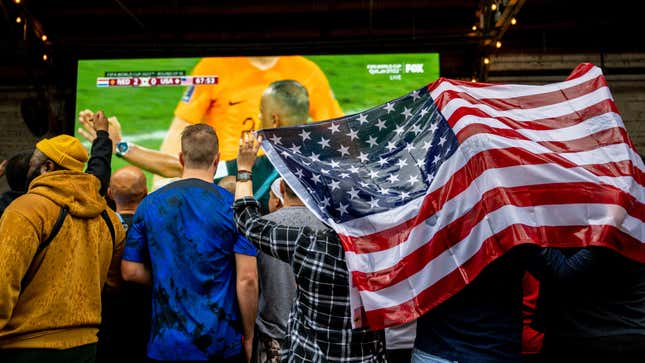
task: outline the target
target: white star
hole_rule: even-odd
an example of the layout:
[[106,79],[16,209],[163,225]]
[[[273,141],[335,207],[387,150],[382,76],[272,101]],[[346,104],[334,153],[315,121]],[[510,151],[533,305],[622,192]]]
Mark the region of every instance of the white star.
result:
[[438,129],[438,126],[436,122],[434,123],[432,123],[429,128],[430,132],[433,133]]
[[328,128],[331,132],[331,134],[334,134],[335,132],[339,132],[339,125],[332,122],[330,127]]
[[395,174],[390,174],[387,179],[388,179],[389,182],[392,183],[399,181],[399,176]]
[[324,149],[326,147],[330,147],[329,142],[329,140],[324,138],[325,137],[321,137],[321,140],[317,143],[321,145],[321,149]]
[[325,197],[326,198],[322,198],[324,199],[320,201],[320,205],[323,209],[330,205],[329,202],[329,198]]
[[409,192],[403,191],[405,192],[401,192],[400,197],[401,199],[405,199],[409,198],[410,194]]
[[420,117],[424,117],[429,111],[429,108],[427,107],[425,108],[423,108],[420,112]]
[[423,147],[421,147],[427,151],[428,149],[429,151],[429,149],[432,145],[432,140],[428,141],[425,141]]
[[400,114],[403,115],[404,115],[406,119],[410,118],[412,115],[411,109],[410,109],[406,107],[404,107],[404,111]]
[[339,176],[339,177],[344,179],[349,177],[351,175],[347,173],[342,172],[344,173],[340,173]]
[[414,124],[410,130],[410,131],[415,133],[415,137],[419,132],[420,134],[422,130],[421,128],[418,124]]
[[297,169],[295,173],[293,173],[301,179],[305,176],[304,175],[302,169]]
[[447,140],[447,138],[443,136],[441,137],[440,138],[438,144],[440,146],[442,146]]
[[353,173],[357,173],[361,170],[356,167],[357,166],[352,165],[349,169],[350,172]]
[[378,121],[375,126],[379,128],[379,131],[383,129],[384,128],[386,128],[385,121],[384,121],[380,119],[378,119]]
[[320,169],[321,173],[324,174],[329,174],[329,170],[324,169]]
[[441,159],[441,158],[438,154],[436,155],[435,156],[432,163],[434,164],[438,163]]
[[340,215],[347,214],[347,209],[348,205],[345,205],[341,203],[339,203],[339,207],[335,209],[338,211],[339,211]]
[[368,161],[369,160],[367,156],[368,155],[362,152],[360,152],[359,157],[360,161],[364,163]]
[[405,130],[404,129],[400,124],[394,131],[396,134],[400,136],[400,134],[404,133]]
[[369,173],[370,178],[372,178],[373,179],[378,177],[378,172],[374,171],[376,170],[371,170]]
[[387,110],[388,114],[391,112],[395,111],[394,106],[394,104],[388,102],[384,107],[385,110]]
[[349,134],[346,134],[346,136],[349,136],[352,141],[357,138],[358,138],[358,132],[359,131],[350,129],[350,130]]
[[310,179],[314,182],[314,185],[318,183],[321,183],[320,179],[320,175],[316,174],[315,175],[314,173]]
[[338,161],[334,160],[330,160],[329,165],[333,168],[337,168],[341,165],[340,164]]
[[368,203],[370,204],[370,208],[379,208],[380,206],[378,204],[378,199],[376,199],[372,197],[370,201]]
[[312,151],[312,154],[308,157],[313,161],[320,162],[319,158],[319,154],[313,153]]
[[421,168],[425,167],[425,160],[421,159],[419,159],[416,164],[417,164],[418,167]]
[[371,136],[370,135],[367,141],[368,144],[373,147],[378,145],[377,139],[375,137]]
[[380,157],[378,162],[380,167],[382,167],[389,162],[386,160],[388,159]]
[[340,186],[340,182],[335,180],[332,180],[328,185],[331,189],[331,191],[334,191],[336,189],[340,189],[339,184]]
[[299,136],[301,136],[303,142],[308,139],[312,139],[311,138],[310,136],[311,132],[307,132],[307,131],[303,129]]
[[369,184],[363,181],[359,182],[360,185],[364,188],[370,187],[369,186]]
[[405,159],[401,158],[397,163],[397,164],[399,168],[404,168],[402,167],[407,166],[407,161]]
[[300,153],[300,150],[301,146],[299,145],[292,144],[292,147],[288,149],[292,151],[292,153]]
[[415,149],[414,145],[412,143],[408,143],[405,148],[407,150],[405,151],[411,152]]
[[391,151],[392,153],[392,150],[396,149],[396,142],[392,141],[388,142],[388,143],[386,147],[390,153]]
[[411,184],[409,185],[413,185],[419,181],[419,179],[417,175],[410,175],[408,182],[409,183]]
[[340,145],[340,147],[337,151],[341,154],[341,158],[344,155],[349,155],[349,148],[348,146]]
[[389,193],[389,189],[387,188],[382,188],[379,190],[379,194],[380,193],[384,195],[388,194]]
[[422,97],[419,94],[419,90],[416,90],[412,92],[411,95],[413,99],[413,101],[415,101],[420,98]]
[[431,183],[434,178],[435,177],[431,174],[428,174],[427,177],[427,182],[430,183]]
[[367,117],[367,116],[363,114],[359,114],[358,118],[356,119],[360,122],[361,126],[363,123],[367,123],[368,122]]
[[281,141],[281,137],[278,137],[275,133],[270,139],[274,144],[279,145],[277,144],[282,144]]
[[346,192],[349,194],[350,194],[350,199],[353,200],[357,198],[358,198],[358,196],[359,190],[357,190],[352,187],[350,191]]

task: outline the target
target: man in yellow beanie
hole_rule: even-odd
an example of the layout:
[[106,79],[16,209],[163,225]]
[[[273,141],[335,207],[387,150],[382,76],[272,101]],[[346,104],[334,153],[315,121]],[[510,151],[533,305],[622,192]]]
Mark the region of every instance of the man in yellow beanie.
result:
[[[117,215],[107,208],[105,200],[101,195],[109,179],[109,160],[95,155],[89,160],[95,175],[82,172],[89,156],[78,139],[64,134],[38,142],[30,161],[28,176],[29,186],[28,192],[14,201],[5,211],[0,220],[0,362],[93,362],[96,354],[97,332],[101,317],[101,292],[105,284],[118,281],[121,250],[125,234]],[[107,136],[107,121],[102,112],[97,114],[94,126],[101,136],[103,152],[111,153],[111,142]]]

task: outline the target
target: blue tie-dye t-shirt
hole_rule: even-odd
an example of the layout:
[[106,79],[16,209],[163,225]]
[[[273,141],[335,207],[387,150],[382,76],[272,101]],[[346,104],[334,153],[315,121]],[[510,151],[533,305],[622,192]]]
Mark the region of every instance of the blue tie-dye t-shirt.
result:
[[148,195],[137,208],[132,225],[128,233],[123,260],[143,263],[151,266],[153,285],[151,335],[148,344],[148,357],[158,360],[173,360],[196,361],[219,357],[226,358],[240,354],[242,350],[241,321],[236,297],[235,254],[256,256],[257,252],[254,246],[238,232],[234,223],[232,206],[233,198],[232,194],[214,184],[197,179],[185,179],[170,184]]

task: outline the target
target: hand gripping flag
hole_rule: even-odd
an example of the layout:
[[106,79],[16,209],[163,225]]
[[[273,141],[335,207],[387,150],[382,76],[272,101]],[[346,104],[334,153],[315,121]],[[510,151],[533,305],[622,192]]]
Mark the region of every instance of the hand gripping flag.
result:
[[355,296],[351,299],[355,327],[366,322],[374,329],[400,324],[414,319],[449,298],[471,281],[490,263],[514,246],[527,243],[558,247],[607,246],[634,260],[645,262],[645,167],[629,138],[600,69],[590,64],[581,64],[565,82],[541,86],[484,84],[442,79],[400,98],[358,114],[309,125],[259,131],[264,137],[263,147],[271,161],[308,208],[340,235]]

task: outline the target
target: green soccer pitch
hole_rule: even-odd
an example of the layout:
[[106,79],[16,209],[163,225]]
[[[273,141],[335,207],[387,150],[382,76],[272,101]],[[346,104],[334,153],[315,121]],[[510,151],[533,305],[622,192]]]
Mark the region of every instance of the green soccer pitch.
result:
[[[105,76],[105,72],[128,71],[186,71],[187,76],[201,58],[168,58],[164,59],[94,60],[79,60],[77,85],[76,114],[85,109],[95,110],[100,109],[104,110],[108,116],[117,116],[121,124],[124,139],[148,148],[158,149],[173,117],[173,112],[184,91],[184,87],[150,87],[132,88],[126,87],[102,88],[96,87],[96,78]],[[415,54],[328,55],[320,56],[306,56],[319,66],[326,75],[341,107],[346,114],[356,113],[384,103],[421,87],[439,78],[439,56],[436,52]],[[114,171],[128,163],[115,157],[111,163]],[[380,73],[386,68],[391,72],[398,66],[399,73]],[[151,187],[152,177],[151,173],[146,173],[149,187]],[[75,131],[79,126],[78,119],[75,124]],[[414,65],[423,64],[421,73],[419,67]]]

